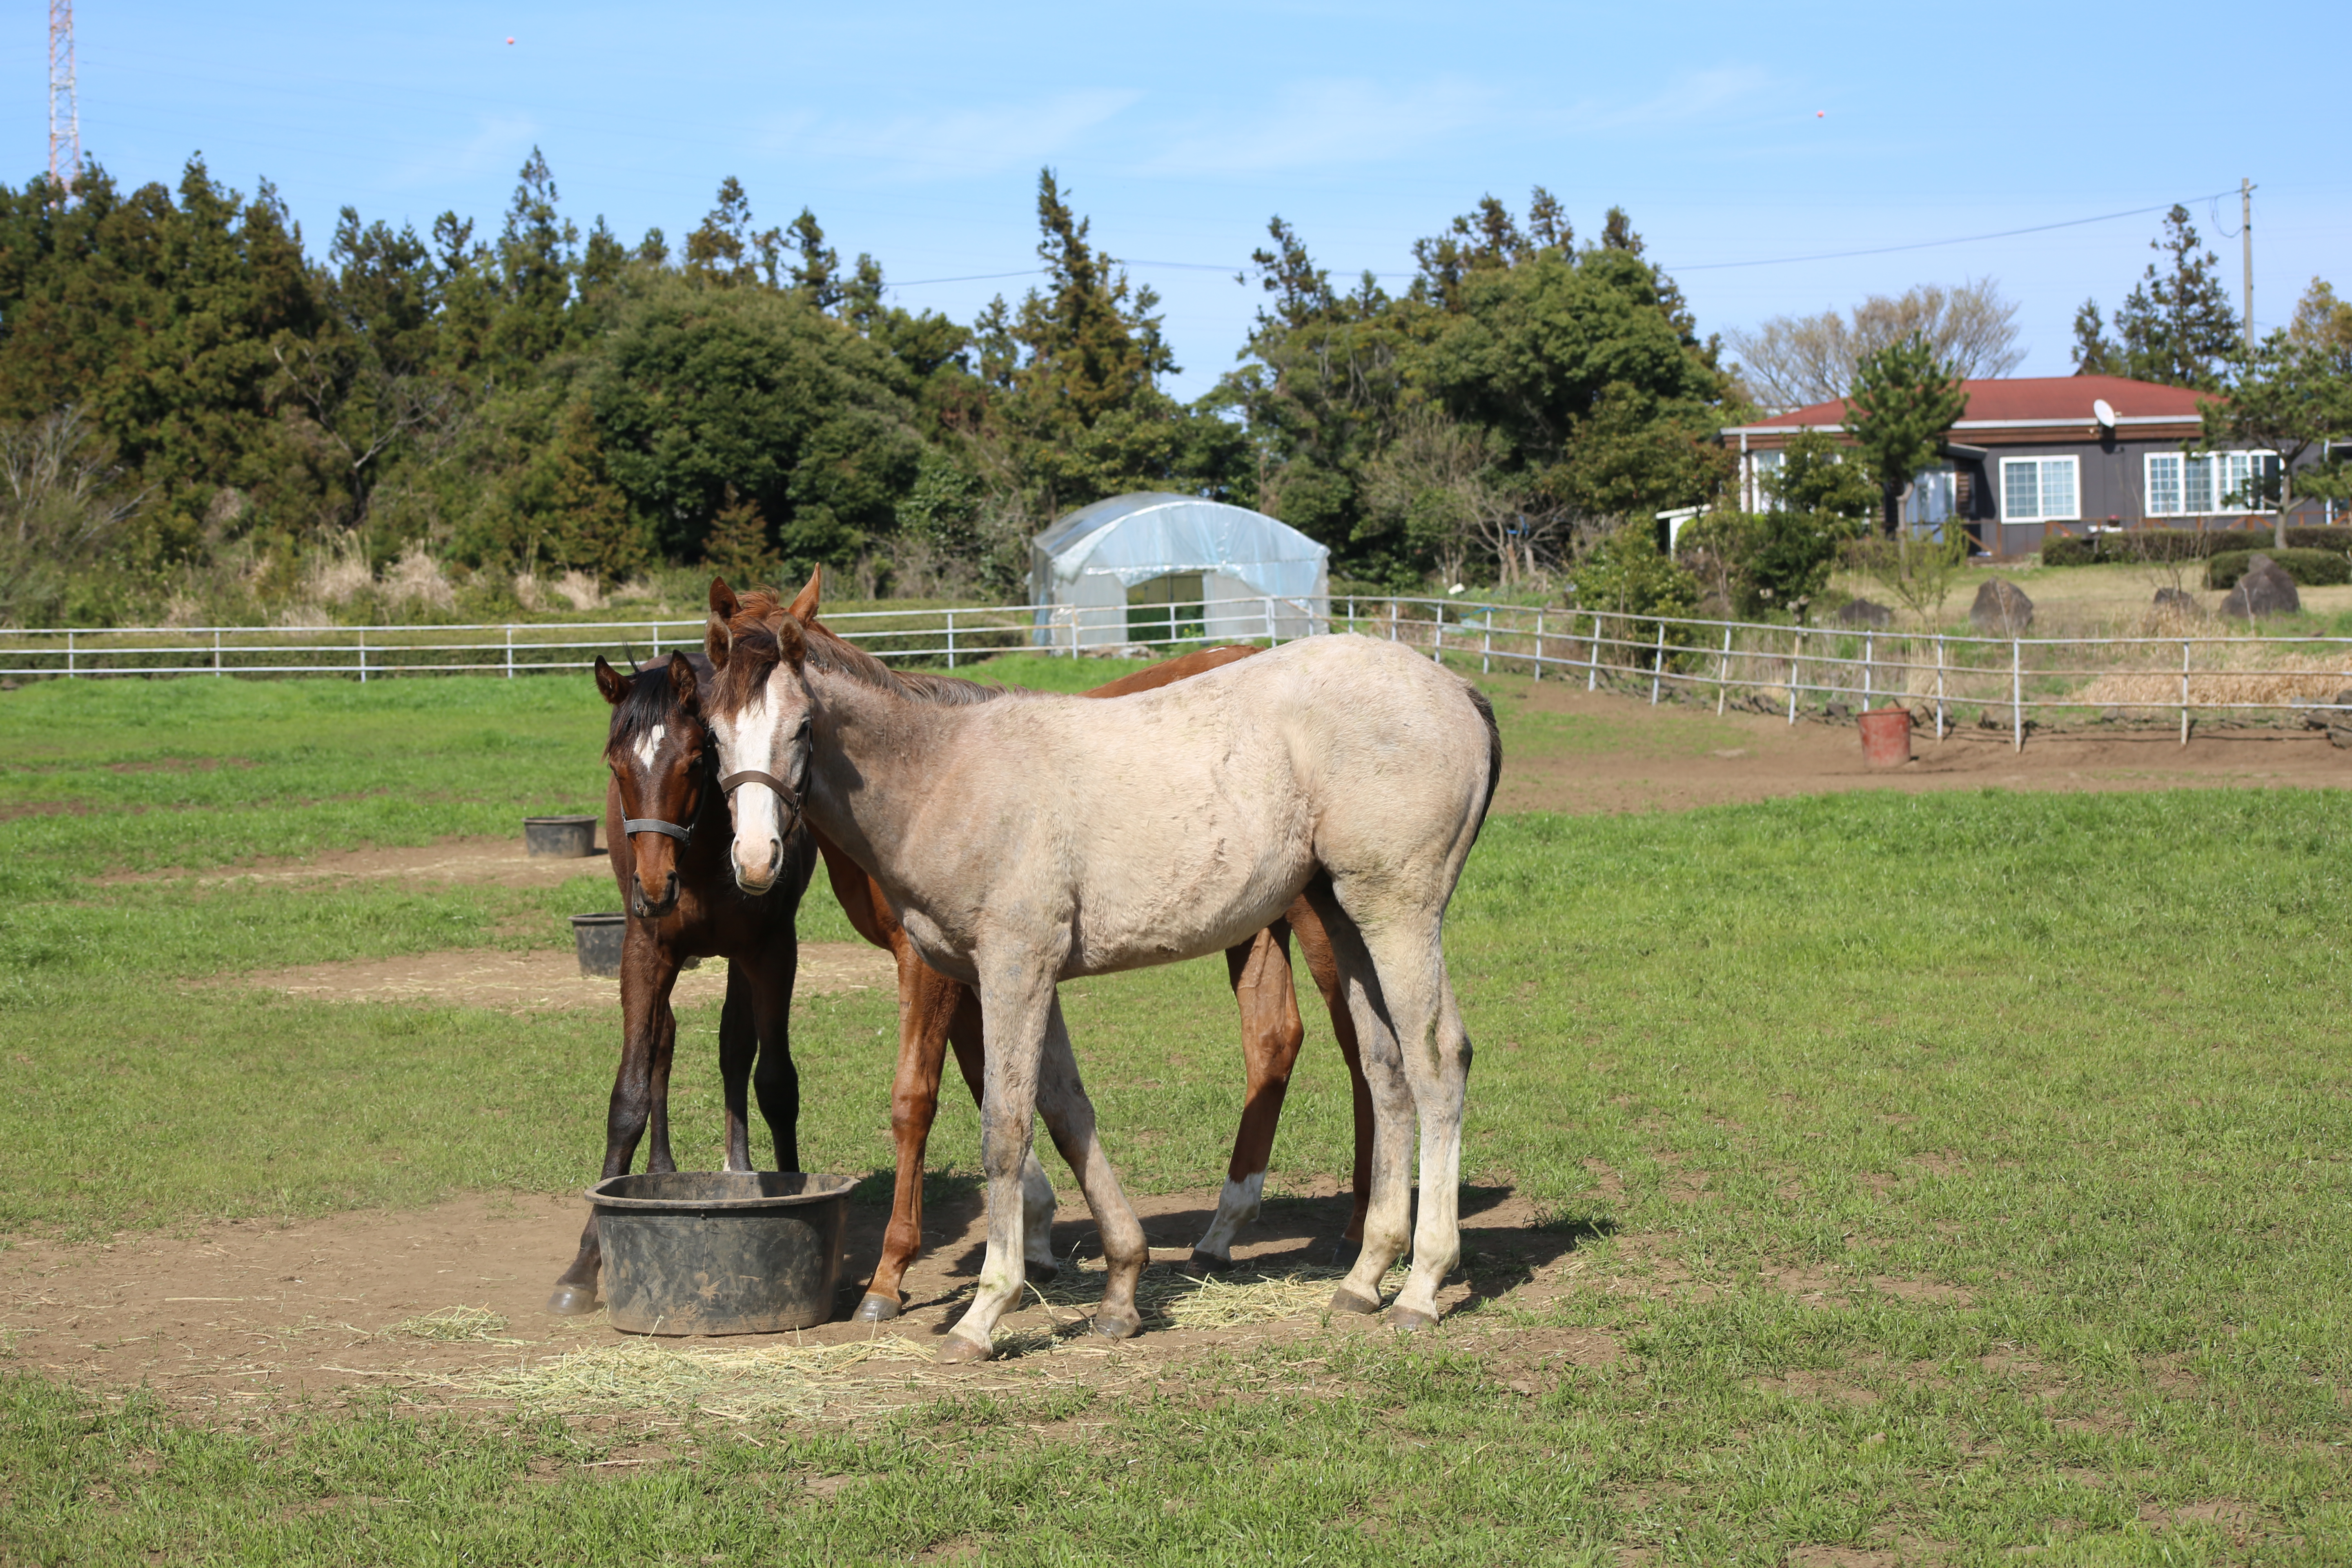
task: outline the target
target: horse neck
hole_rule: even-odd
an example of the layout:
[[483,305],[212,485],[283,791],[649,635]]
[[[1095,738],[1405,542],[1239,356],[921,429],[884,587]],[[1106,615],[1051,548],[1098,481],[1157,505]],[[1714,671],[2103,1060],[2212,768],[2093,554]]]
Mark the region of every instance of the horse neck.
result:
[[812,825],[844,849],[865,871],[895,884],[911,822],[936,788],[942,752],[977,709],[947,707],[878,688],[856,678],[811,664],[804,672],[812,693],[824,713],[823,733],[811,753],[804,811]]

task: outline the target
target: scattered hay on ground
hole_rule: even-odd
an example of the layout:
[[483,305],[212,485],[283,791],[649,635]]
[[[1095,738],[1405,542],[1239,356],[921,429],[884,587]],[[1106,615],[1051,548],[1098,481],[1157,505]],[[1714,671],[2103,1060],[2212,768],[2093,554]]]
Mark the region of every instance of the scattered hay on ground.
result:
[[[1348,1276],[1347,1268],[1300,1263],[1268,1269],[1243,1265],[1225,1274],[1194,1278],[1166,1265],[1147,1268],[1138,1285],[1137,1304],[1146,1325],[1193,1329],[1223,1329],[1317,1317],[1328,1309],[1334,1286]],[[1098,1259],[1066,1268],[1052,1285],[1029,1288],[1048,1308],[1071,1307],[1090,1310],[1098,1303],[1108,1267]],[[1383,1281],[1384,1291],[1401,1288],[1410,1270],[1400,1265]]]
[[845,1373],[876,1362],[929,1363],[931,1351],[898,1336],[889,1336],[834,1345],[778,1344],[742,1350],[674,1347],[654,1340],[635,1338],[511,1368],[465,1373],[444,1382],[468,1394],[511,1400],[536,1412],[563,1415],[588,1415],[656,1407],[685,1408],[726,1419],[751,1420],[778,1415],[810,1416],[839,1399]]
[[509,1325],[508,1317],[483,1308],[458,1306],[436,1310],[394,1324],[382,1331],[387,1336],[397,1336],[440,1342],[468,1342],[524,1344],[525,1341],[501,1337]]

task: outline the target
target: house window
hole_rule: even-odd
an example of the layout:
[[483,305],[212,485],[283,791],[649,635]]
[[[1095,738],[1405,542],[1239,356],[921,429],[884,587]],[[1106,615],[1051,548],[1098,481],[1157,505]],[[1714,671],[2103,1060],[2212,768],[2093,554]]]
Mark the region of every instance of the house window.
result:
[[1781,503],[1769,487],[1768,481],[1778,482],[1785,455],[1781,450],[1756,451],[1751,454],[1753,502],[1749,510],[1759,511],[1780,510]]
[[2077,459],[2073,457],[2032,458],[2005,458],[2001,460],[2001,516],[2003,522],[2063,521],[2078,520]]
[[2222,512],[2260,512],[2274,510],[2279,472],[2277,454],[2264,451],[2236,451],[2204,454],[2149,453],[2145,458],[2147,511],[2149,516],[2204,516]]

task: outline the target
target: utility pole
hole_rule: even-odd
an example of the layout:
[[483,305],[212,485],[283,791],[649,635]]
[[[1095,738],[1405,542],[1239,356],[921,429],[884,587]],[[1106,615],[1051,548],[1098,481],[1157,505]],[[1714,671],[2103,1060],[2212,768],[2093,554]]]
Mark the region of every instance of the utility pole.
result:
[[68,196],[82,174],[71,0],[49,0],[49,175],[52,186]]
[[2254,350],[2255,339],[2253,303],[2253,254],[2251,220],[2251,193],[2253,188],[2250,180],[2242,178],[2242,231],[2243,252],[2244,329],[2244,349],[2250,362]]

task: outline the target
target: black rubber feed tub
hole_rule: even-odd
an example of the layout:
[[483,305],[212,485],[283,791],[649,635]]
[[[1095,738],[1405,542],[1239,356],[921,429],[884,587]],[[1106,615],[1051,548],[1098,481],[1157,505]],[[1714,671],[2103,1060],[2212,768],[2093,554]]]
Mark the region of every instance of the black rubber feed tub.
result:
[[581,973],[583,977],[617,977],[621,969],[627,919],[626,914],[613,912],[570,916]]
[[593,854],[595,829],[599,818],[593,816],[558,816],[524,818],[525,850],[528,858],[583,858]]
[[602,1247],[602,1292],[612,1326],[624,1331],[659,1335],[714,1335],[780,1331],[814,1326],[831,1318],[842,1265],[846,1196],[854,1184],[847,1176],[765,1172],[645,1173],[614,1177],[588,1189]]

